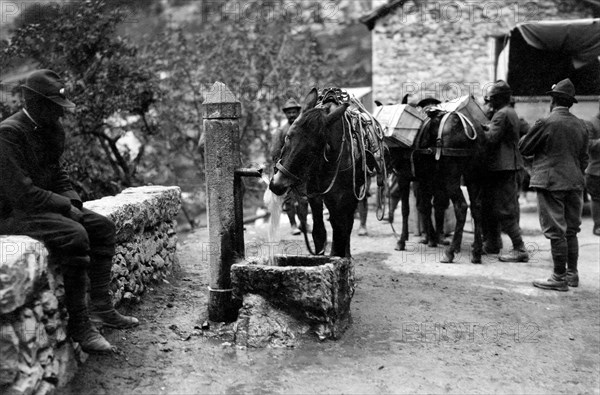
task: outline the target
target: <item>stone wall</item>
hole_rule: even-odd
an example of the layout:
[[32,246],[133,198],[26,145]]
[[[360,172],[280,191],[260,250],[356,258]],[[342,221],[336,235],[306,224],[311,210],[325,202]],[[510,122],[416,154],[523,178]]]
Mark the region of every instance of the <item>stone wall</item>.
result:
[[[64,291],[59,270],[54,263],[48,263],[48,254],[42,243],[24,236],[0,236],[0,394],[49,394],[68,382],[76,372],[78,364],[85,361],[86,354],[67,338],[67,314],[62,302]],[[116,304],[124,301],[138,301],[149,283],[166,277],[177,263],[176,248],[175,218],[180,207],[180,189],[176,187],[152,187],[128,188],[117,196],[86,202],[84,206],[112,219],[117,227],[117,250],[113,262],[111,289]]]
[[[373,98],[384,103],[399,103],[406,93],[413,93],[418,100],[426,96],[433,96],[445,100],[471,93],[477,98],[482,98],[482,89],[493,80],[493,64],[495,58],[491,44],[493,35],[507,34],[517,23],[528,21],[588,18],[593,17],[593,10],[583,2],[559,0],[545,0],[534,2],[527,0],[499,0],[479,2],[439,0],[414,2],[409,1],[388,15],[378,19],[372,32],[373,46]],[[374,6],[380,5],[386,1],[375,0]]]

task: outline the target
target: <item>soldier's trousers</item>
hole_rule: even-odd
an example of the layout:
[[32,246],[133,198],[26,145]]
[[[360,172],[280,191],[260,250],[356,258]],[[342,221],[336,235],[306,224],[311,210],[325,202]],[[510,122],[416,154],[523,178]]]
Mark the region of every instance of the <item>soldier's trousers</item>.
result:
[[484,239],[488,245],[499,248],[501,246],[500,229],[510,237],[514,247],[517,248],[522,247],[523,244],[519,222],[520,212],[518,201],[519,192],[517,171],[491,171],[487,173],[486,181],[483,186],[482,197],[482,228]]
[[49,260],[60,264],[64,280],[65,294],[65,304],[69,313],[69,326],[75,328],[84,326],[89,319],[88,308],[86,301],[86,280],[89,279],[89,293],[91,303],[101,311],[111,310],[112,303],[109,287],[111,276],[112,257],[115,251],[115,224],[107,218],[90,210],[83,208],[81,222],[77,222],[60,214],[50,212],[31,214],[20,212],[13,212],[9,217],[0,220],[0,234],[17,235],[26,235],[43,242],[49,253]]
[[546,238],[550,239],[551,245],[551,251],[554,264],[554,270],[556,274],[564,274],[567,268],[571,271],[576,272],[579,252],[577,234],[580,230],[582,210],[583,206],[583,195],[581,190],[557,191],[550,191],[542,189],[537,189],[539,217],[541,228]]

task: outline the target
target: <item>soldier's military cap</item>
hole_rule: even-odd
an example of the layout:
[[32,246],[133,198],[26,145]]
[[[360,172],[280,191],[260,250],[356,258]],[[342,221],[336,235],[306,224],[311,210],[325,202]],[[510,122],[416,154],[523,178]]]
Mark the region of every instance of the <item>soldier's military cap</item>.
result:
[[299,105],[296,100],[292,98],[289,98],[285,103],[282,109],[284,111],[291,109],[301,109],[300,103]]
[[66,98],[65,93],[65,84],[59,76],[58,74],[51,70],[45,69],[33,70],[27,77],[24,84],[20,86],[33,92],[63,107],[70,108],[75,107],[75,104]]
[[501,80],[497,80],[492,86],[488,93],[488,95],[490,98],[497,95],[502,94],[511,94],[512,92],[511,88],[510,87],[505,81]]
[[575,103],[579,102],[575,97],[575,88],[573,84],[569,78],[566,78],[553,85],[551,90],[546,93],[552,96],[557,96],[565,98],[570,99]]

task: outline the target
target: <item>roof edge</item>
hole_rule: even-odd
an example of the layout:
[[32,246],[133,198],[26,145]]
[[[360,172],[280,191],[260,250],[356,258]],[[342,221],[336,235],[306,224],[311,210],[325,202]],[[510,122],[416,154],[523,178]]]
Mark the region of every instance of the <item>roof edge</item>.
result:
[[358,19],[358,21],[366,25],[369,30],[373,30],[377,21],[378,20],[388,15],[398,8],[404,5],[409,0],[388,0],[388,3],[375,8],[370,13],[363,16]]

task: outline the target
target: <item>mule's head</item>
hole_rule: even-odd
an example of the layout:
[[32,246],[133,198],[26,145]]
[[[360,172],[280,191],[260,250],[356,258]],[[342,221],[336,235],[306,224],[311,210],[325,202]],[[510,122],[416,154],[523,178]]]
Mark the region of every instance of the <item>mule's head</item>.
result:
[[334,109],[330,107],[315,107],[318,97],[317,89],[313,88],[307,95],[303,103],[300,115],[290,127],[285,137],[285,143],[280,155],[280,159],[276,166],[277,171],[271,180],[269,187],[271,191],[277,195],[283,195],[289,188],[306,182],[316,160],[323,155],[327,142],[327,128],[341,118],[347,107],[346,105],[339,106]]

